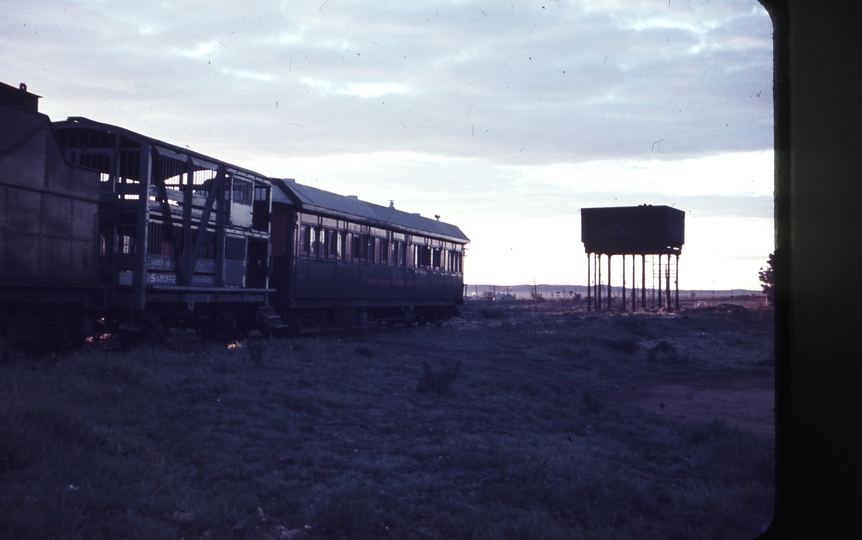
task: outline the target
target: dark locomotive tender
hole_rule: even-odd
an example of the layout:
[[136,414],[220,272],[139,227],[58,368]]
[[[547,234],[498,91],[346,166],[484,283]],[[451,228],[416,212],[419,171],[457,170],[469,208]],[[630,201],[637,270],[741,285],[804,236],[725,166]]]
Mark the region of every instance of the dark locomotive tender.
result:
[[92,331],[91,318],[85,315],[108,307],[107,288],[98,280],[96,227],[99,202],[99,174],[92,170],[68,166],[60,153],[48,117],[37,112],[37,95],[0,83],[0,337],[15,343],[41,343],[47,346],[70,340],[70,333]]
[[408,323],[443,322],[455,314],[463,299],[463,258],[468,238],[454,225],[316,189],[287,180],[275,179],[118,127],[75,117],[54,124],[37,110],[38,95],[0,83],[0,247],[0,332],[13,346],[54,341],[51,347],[66,346],[94,333],[119,331],[123,336],[166,327],[195,328],[208,338],[237,338],[256,328],[265,331],[350,324],[367,320]]

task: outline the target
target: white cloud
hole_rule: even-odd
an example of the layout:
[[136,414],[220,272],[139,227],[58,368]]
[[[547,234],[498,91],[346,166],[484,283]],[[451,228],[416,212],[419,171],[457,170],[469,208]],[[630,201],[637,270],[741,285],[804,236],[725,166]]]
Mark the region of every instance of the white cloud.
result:
[[221,69],[220,71],[225,74],[231,76],[265,82],[273,81],[276,78],[270,74],[252,72],[252,71],[228,69]]
[[363,98],[378,97],[390,94],[402,94],[406,93],[406,87],[403,85],[388,83],[353,83],[345,85],[347,87],[337,91],[337,93],[347,95],[355,95]]
[[[524,180],[550,183],[575,192],[593,192],[597,191],[620,192],[658,193],[679,196],[740,195],[755,196],[772,195],[774,183],[774,160],[772,151],[725,154],[681,160],[648,159],[640,160],[595,161],[522,167]],[[661,143],[657,141],[655,148],[661,149]]]
[[149,24],[145,24],[140,26],[138,30],[141,35],[150,35],[160,33],[156,26]]
[[311,88],[325,93],[330,93],[333,86],[331,82],[324,80],[319,80],[306,77],[302,77],[300,81]]
[[338,95],[355,96],[363,98],[381,97],[390,94],[404,94],[408,91],[405,85],[384,82],[376,83],[337,83],[330,80],[316,79],[304,77],[299,80],[307,86],[317,91],[322,95],[327,95],[334,94]]

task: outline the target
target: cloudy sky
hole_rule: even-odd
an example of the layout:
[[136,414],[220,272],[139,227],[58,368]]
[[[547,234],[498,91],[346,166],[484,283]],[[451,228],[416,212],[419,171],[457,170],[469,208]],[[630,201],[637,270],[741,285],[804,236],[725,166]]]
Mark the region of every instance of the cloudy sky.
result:
[[686,211],[686,242],[680,262],[681,289],[758,288],[757,272],[773,248],[773,167],[772,22],[755,0],[588,0],[400,2],[331,0],[126,2],[106,0],[0,0],[0,80],[10,85],[26,82],[30,91],[43,96],[40,109],[56,121],[75,115],[122,126],[271,176],[296,178],[301,183],[409,211],[456,224],[470,237],[466,282],[506,285],[526,283],[586,284],[586,258],[580,238],[580,207],[665,203]]

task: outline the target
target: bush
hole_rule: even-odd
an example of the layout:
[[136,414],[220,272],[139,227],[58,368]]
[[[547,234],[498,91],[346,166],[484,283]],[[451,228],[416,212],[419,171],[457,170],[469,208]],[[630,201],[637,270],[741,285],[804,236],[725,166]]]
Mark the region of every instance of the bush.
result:
[[373,357],[373,351],[368,347],[364,346],[360,346],[354,349],[353,353],[358,356],[362,356],[369,359]]
[[247,339],[244,344],[244,348],[246,348],[248,359],[256,366],[263,364],[268,347],[266,340],[260,339]]
[[433,391],[441,395],[449,393],[452,383],[461,376],[461,362],[457,361],[455,364],[450,366],[448,363],[442,363],[438,371],[433,370],[427,362],[423,360],[423,374],[420,378],[417,388],[419,392]]
[[675,365],[685,363],[685,359],[678,354],[676,348],[670,343],[665,340],[662,340],[650,349],[647,358],[649,362],[667,365]]
[[586,391],[582,394],[580,411],[583,413],[596,414],[603,412],[607,404],[602,399],[592,392]]
[[639,348],[638,342],[632,338],[619,338],[617,339],[606,339],[602,342],[606,347],[614,351],[623,353],[627,355],[633,355]]
[[729,439],[733,436],[737,436],[737,431],[726,423],[726,421],[719,419],[714,419],[708,423],[701,423],[695,424],[689,427],[687,437],[690,443],[695,444],[701,444],[713,438],[718,439]]
[[497,320],[507,318],[508,314],[506,311],[500,308],[480,308],[479,313],[480,317],[487,319],[492,319]]

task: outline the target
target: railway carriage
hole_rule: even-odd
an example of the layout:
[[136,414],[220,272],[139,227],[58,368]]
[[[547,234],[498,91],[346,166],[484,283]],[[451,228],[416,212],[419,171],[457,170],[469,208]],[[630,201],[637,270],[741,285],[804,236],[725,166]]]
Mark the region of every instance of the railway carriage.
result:
[[468,238],[454,225],[328,192],[282,179],[273,179],[202,154],[118,127],[75,116],[55,124],[37,110],[38,95],[0,83],[0,259],[0,335],[14,346],[43,343],[49,349],[66,347],[105,330],[130,340],[144,332],[174,327],[197,329],[204,337],[236,339],[256,328],[266,333],[278,330],[353,324],[369,320],[423,324],[448,320],[463,302],[463,259]]
[[290,179],[274,179],[272,214],[273,283],[278,292],[277,305],[290,323],[297,326],[311,325],[346,324],[364,320],[425,324],[449,320],[463,301],[463,260],[468,239],[456,226],[396,209],[392,203],[387,207],[363,201],[354,196],[343,196],[297,183]]
[[242,334],[252,326],[260,308],[266,305],[268,292],[269,226],[271,183],[265,176],[119,127],[95,122],[84,117],[53,123],[57,142],[67,162],[99,172],[98,243],[98,274],[110,290],[111,319],[124,321],[125,329],[183,326],[201,329],[207,336]]

